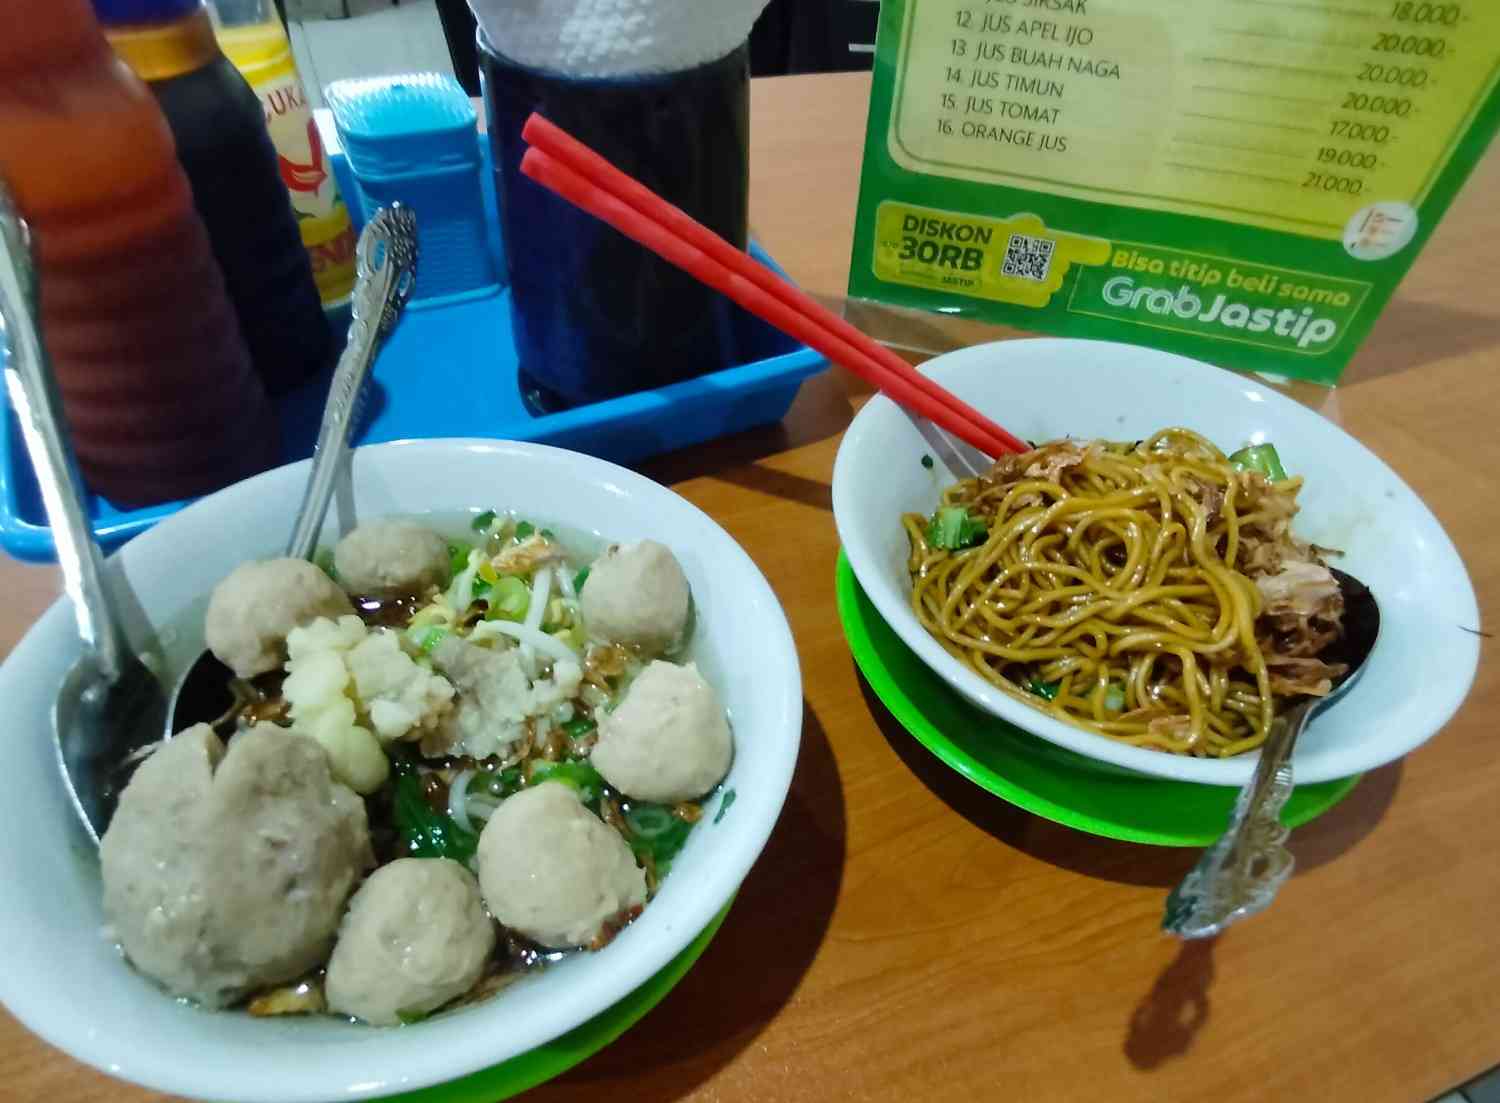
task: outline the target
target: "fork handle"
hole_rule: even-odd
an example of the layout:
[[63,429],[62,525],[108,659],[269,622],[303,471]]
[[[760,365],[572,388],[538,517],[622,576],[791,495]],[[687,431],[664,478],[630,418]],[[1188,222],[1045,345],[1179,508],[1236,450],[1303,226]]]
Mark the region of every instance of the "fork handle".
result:
[[1166,932],[1187,939],[1213,937],[1233,923],[1267,908],[1292,872],[1296,861],[1285,845],[1290,832],[1280,821],[1280,814],[1294,787],[1290,757],[1319,700],[1311,698],[1292,707],[1280,719],[1263,747],[1253,777],[1240,792],[1226,833],[1211,847],[1168,897],[1162,926]]
[[134,655],[114,606],[104,575],[103,560],[92,531],[84,504],[85,494],[66,427],[63,408],[49,356],[40,335],[38,283],[28,229],[6,187],[0,181],[0,333],[10,350],[5,362],[5,383],[39,486],[57,550],[59,564],[83,645],[94,652],[100,671],[109,682],[118,681]]

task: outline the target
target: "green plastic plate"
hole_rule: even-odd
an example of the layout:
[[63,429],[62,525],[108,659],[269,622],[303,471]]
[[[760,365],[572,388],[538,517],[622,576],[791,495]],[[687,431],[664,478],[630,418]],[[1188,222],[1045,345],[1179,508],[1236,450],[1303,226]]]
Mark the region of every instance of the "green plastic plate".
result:
[[659,1003],[672,990],[707,947],[728,913],[732,900],[697,937],[657,974],[606,1010],[560,1037],[500,1064],[447,1083],[386,1097],[382,1103],[499,1103],[558,1076],[609,1045]]
[[[1185,783],[1115,771],[1038,738],[971,705],[919,659],[883,620],[863,591],[841,551],[836,576],[839,615],[855,661],[877,697],[905,729],[946,765],[986,790],[1031,813],[1085,832],[1131,842],[1167,846],[1204,847],[1223,834],[1238,789]],[[1282,821],[1297,828],[1328,810],[1354,789],[1359,776],[1296,788],[1283,810]]]

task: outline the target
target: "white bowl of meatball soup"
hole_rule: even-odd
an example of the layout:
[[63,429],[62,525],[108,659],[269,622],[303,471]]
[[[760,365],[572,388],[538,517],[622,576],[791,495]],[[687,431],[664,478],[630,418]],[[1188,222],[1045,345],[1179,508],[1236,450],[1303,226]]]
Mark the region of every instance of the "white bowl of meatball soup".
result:
[[373,1098],[455,1079],[541,1045],[610,1006],[667,965],[729,901],[766,843],[789,786],[800,740],[802,697],[796,653],[783,611],[759,569],[725,531],[683,498],[635,473],[580,454],[529,444],[452,439],[362,447],[353,455],[353,516],[329,517],[316,566],[278,564],[308,468],[305,461],[261,475],[200,501],[129,544],[109,563],[134,594],[136,641],[174,676],[209,643],[240,691],[236,715],[163,742],[135,772],[99,850],[73,817],[50,740],[50,704],[79,647],[66,601],[49,609],[0,668],[0,712],[11,735],[7,799],[0,803],[0,931],[8,951],[0,998],[27,1027],[84,1063],[157,1090],[195,1098],[263,1103]]

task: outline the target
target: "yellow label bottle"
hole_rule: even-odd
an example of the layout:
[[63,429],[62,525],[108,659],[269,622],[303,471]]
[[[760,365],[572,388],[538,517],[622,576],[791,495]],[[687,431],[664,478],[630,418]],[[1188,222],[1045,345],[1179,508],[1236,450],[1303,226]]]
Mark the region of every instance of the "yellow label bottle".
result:
[[325,310],[346,302],[353,286],[356,239],[347,208],[339,194],[332,165],[319,136],[285,30],[269,0],[217,4],[216,32],[221,48],[258,94],[278,157],[278,165],[299,222],[302,240],[309,254],[314,276]]

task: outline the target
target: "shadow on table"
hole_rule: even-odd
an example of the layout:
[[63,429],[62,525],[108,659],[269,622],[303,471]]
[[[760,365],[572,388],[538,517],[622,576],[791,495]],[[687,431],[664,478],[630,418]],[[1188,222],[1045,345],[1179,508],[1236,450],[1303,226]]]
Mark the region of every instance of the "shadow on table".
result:
[[742,488],[825,511],[830,514],[828,523],[832,524],[831,484],[754,464],[718,472],[716,478]]
[[1206,1023],[1210,1013],[1209,993],[1214,975],[1213,954],[1217,939],[1183,941],[1176,957],[1160,975],[1132,1014],[1123,1046],[1126,1059],[1137,1069],[1149,1070],[1187,1052],[1197,1034]]
[[1345,854],[1372,832],[1384,817],[1394,800],[1403,772],[1403,762],[1398,760],[1383,767],[1369,772],[1348,796],[1326,814],[1296,830],[1292,835],[1291,848],[1297,862],[1296,869],[1303,872],[1317,868]]
[[[701,477],[719,477],[741,484],[745,468],[766,474],[768,479],[791,480],[799,485],[810,481],[752,465],[761,459],[838,435],[848,426],[852,416],[851,403],[839,372],[826,371],[804,383],[786,416],[780,421],[643,461],[638,469],[655,480],[670,485]],[[805,488],[798,488],[800,492],[781,495],[804,501]],[[825,509],[829,490],[822,484],[813,483],[822,493]],[[778,493],[773,484],[767,493]]]
[[[928,790],[970,823],[1013,848],[1056,867],[1095,878],[1126,884],[1170,888],[1178,883],[1198,859],[1199,849],[1149,846],[1091,835],[1029,813],[982,789],[945,765],[917,742],[883,704],[856,667],[856,675],[869,712],[893,751]],[[1368,774],[1348,797],[1322,816],[1293,832],[1292,849],[1301,872],[1319,867],[1351,849],[1380,823],[1392,801],[1402,772],[1399,761]]]
[[1388,304],[1345,372],[1341,384],[1347,385],[1419,368],[1426,364],[1500,345],[1500,329],[1494,316],[1433,302],[1396,298]]
[[[1214,976],[1213,954],[1217,938],[1181,942],[1176,958],[1166,967],[1133,1011],[1122,1047],[1126,1059],[1137,1069],[1148,1071],[1187,1053],[1210,1015],[1210,992]],[[1399,761],[1369,773],[1348,797],[1323,816],[1293,833],[1292,845],[1299,873],[1314,869],[1349,851],[1381,821],[1392,803],[1400,782],[1403,764]]]
[[1088,876],[1127,884],[1169,886],[1180,880],[1196,859],[1196,851],[1146,846],[1090,835],[1031,814],[976,785],[945,765],[918,743],[880,701],[861,672],[855,670],[868,710],[887,742],[908,769],[936,797],[975,826],[1013,848],[1055,866]]
[[802,744],[788,800],[763,854],[743,884],[725,922],[701,958],[660,1005],[610,1047],[563,1076],[526,1094],[530,1103],[561,1103],[565,1100],[621,1098],[636,1103],[663,1103],[686,1096],[735,1058],[794,996],[826,933],[838,895],[845,859],[847,822],[837,765],[824,729],[810,707],[804,704]]

